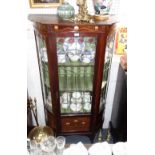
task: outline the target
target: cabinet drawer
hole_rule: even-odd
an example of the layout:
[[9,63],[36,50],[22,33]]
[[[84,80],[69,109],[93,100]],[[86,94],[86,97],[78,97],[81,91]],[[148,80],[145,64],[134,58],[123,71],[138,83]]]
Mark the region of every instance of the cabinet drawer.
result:
[[61,121],[62,132],[76,132],[85,131],[89,131],[90,123],[90,118],[88,117],[71,117],[66,118],[62,118]]

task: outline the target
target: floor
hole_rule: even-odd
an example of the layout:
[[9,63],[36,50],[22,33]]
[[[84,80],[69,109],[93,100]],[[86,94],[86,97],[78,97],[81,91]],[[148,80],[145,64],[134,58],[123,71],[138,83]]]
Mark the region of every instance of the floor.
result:
[[69,144],[78,143],[80,141],[84,144],[90,144],[102,141],[108,141],[109,143],[113,143],[113,139],[111,135],[109,134],[107,133],[109,133],[107,129],[102,129],[102,131],[100,130],[96,135],[92,143],[90,139],[90,138],[86,136],[80,135],[65,136],[66,138],[66,143]]

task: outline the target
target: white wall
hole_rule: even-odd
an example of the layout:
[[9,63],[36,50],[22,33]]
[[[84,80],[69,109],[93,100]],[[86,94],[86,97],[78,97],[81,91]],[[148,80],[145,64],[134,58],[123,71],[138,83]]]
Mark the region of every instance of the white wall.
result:
[[[45,119],[43,103],[41,89],[40,79],[38,65],[36,51],[34,36],[32,23],[29,21],[27,21],[27,36],[28,42],[27,61],[27,85],[29,94],[32,98],[36,97],[37,99],[38,121],[40,125],[45,125]],[[114,95],[115,83],[117,72],[117,64],[114,63],[112,66],[111,75],[112,73],[111,79],[110,77],[111,85],[109,85],[109,92],[107,98],[107,103],[105,111],[105,121],[103,127],[106,128],[108,127],[109,121],[111,116],[112,104],[113,99],[112,96]],[[26,10],[28,14],[55,14],[57,13],[57,9],[55,8],[45,8],[41,9],[31,8],[29,6],[28,0],[27,1],[27,10]],[[94,14],[93,0],[87,0],[88,8],[88,10],[90,14]],[[78,8],[76,5],[76,0],[68,0],[68,1],[75,9],[76,14],[78,10]],[[118,8],[117,7],[116,3],[112,3],[114,4],[113,6],[112,13],[116,13]],[[117,0],[118,2],[120,1],[118,0]]]

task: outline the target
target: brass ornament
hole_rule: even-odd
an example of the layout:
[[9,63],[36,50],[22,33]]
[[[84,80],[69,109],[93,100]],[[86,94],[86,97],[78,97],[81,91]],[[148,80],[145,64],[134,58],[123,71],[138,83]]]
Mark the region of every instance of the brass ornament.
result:
[[54,135],[53,131],[50,127],[46,126],[37,126],[31,130],[28,136],[29,139],[33,140],[37,143],[40,143],[46,139],[50,136]]
[[73,18],[67,19],[68,21],[75,22],[75,23],[78,22],[85,22],[94,23],[94,17],[88,14],[87,5],[86,1],[88,0],[76,0],[76,3],[79,8],[78,13],[79,14],[76,14]]
[[79,8],[78,14],[75,16],[74,20],[80,22],[78,21],[93,23],[94,21],[93,22],[93,17],[90,15],[88,13],[86,0],[77,0],[76,2]]
[[46,139],[50,136],[54,136],[54,132],[53,132],[52,128],[51,128],[47,126],[40,126],[38,122],[37,115],[37,110],[36,106],[37,102],[36,97],[34,100],[34,104],[33,101],[29,96],[27,106],[29,106],[29,107],[32,111],[32,113],[34,116],[37,126],[32,129],[28,135],[28,137],[29,139],[34,141],[36,143],[40,143]]

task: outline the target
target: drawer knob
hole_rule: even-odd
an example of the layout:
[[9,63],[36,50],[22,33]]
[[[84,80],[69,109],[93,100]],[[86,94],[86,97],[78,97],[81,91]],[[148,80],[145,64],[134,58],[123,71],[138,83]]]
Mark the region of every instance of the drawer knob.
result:
[[78,121],[79,120],[74,120],[74,123],[77,123]]
[[66,122],[66,125],[69,126],[70,124],[70,122]]
[[82,125],[85,125],[86,123],[87,122],[82,122]]
[[54,27],[55,30],[58,30],[59,28],[56,24]]
[[74,26],[74,30],[77,30],[75,31],[79,30],[79,26]]
[[95,30],[98,30],[100,28],[97,26],[95,26]]

